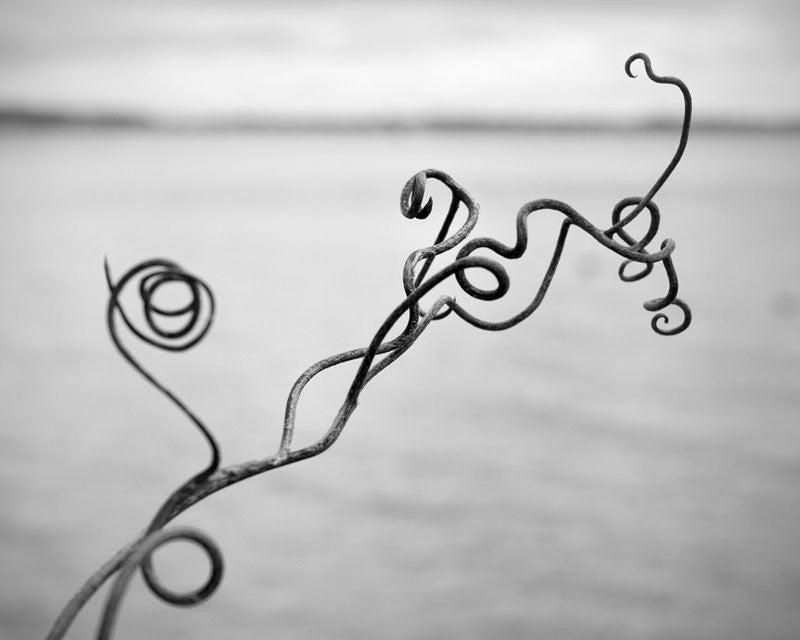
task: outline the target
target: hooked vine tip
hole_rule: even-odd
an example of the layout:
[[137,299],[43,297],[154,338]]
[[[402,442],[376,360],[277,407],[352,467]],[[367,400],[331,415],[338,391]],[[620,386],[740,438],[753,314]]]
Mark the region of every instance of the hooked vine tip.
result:
[[636,78],[637,76],[632,70],[632,64],[637,60],[641,60],[649,76],[652,72],[651,63],[648,55],[642,52],[638,52],[631,55],[625,62],[625,70],[627,75],[632,78]]
[[403,216],[412,219],[424,219],[428,217],[432,211],[433,207],[433,201],[430,196],[423,207],[423,203],[425,194],[426,180],[425,172],[420,172],[411,177],[407,182],[401,194],[401,212]]

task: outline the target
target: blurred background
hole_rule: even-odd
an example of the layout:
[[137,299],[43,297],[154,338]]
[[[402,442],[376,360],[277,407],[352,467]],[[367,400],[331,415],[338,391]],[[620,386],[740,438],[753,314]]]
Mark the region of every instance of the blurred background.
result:
[[[324,456],[237,484],[191,509],[179,520],[211,533],[226,554],[226,575],[218,594],[195,610],[162,605],[136,578],[123,607],[116,638],[325,638],[795,639],[800,628],[800,254],[797,250],[800,142],[800,5],[789,1],[553,2],[334,2],[5,0],[0,3],[0,400],[0,637],[42,638],[66,601],[95,569],[141,530],[169,492],[207,463],[205,445],[182,415],[129,368],[112,348],[105,326],[104,255],[116,276],[147,257],[170,257],[212,284],[219,304],[213,330],[199,347],[176,357],[131,345],[139,359],[187,402],[216,433],[227,464],[263,457],[278,449],[285,399],[293,381],[310,363],[364,344],[403,296],[400,271],[408,253],[432,242],[448,199],[431,184],[437,208],[429,221],[407,221],[398,212],[399,191],[410,176],[426,167],[442,168],[467,188],[483,209],[476,233],[513,243],[515,211],[529,199],[563,199],[602,228],[620,198],[646,193],[676,149],[682,105],[677,88],[625,77],[623,63],[632,52],[647,51],[657,73],[686,80],[695,100],[695,127],[684,160],[656,198],[663,216],[659,237],[676,239],[675,264],[695,321],[686,333],[668,339],[654,334],[641,303],[666,291],[662,273],[628,285],[617,278],[618,257],[573,230],[549,295],[534,317],[508,332],[485,334],[451,317],[433,325],[412,349],[370,385],[340,440]],[[519,264],[508,265],[513,289],[501,303],[462,302],[484,317],[502,320],[525,306],[541,278],[561,221],[555,213],[531,220],[532,246]],[[300,403],[297,444],[314,442],[328,427],[356,369],[346,366],[315,378]],[[208,571],[201,551],[179,543],[156,554],[158,572],[175,589],[197,587]],[[70,638],[93,635],[105,593],[101,591],[78,618]]]

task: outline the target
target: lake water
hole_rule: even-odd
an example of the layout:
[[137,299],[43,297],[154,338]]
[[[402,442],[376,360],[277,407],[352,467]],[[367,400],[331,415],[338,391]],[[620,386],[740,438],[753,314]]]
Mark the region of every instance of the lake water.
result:
[[[800,628],[800,217],[800,137],[702,135],[691,139],[685,159],[656,199],[662,210],[661,237],[676,239],[675,264],[695,322],[685,334],[667,339],[652,333],[642,302],[666,292],[662,274],[628,285],[616,279],[618,258],[573,230],[551,291],[534,317],[506,333],[482,333],[453,318],[434,324],[411,350],[369,386],[339,442],[321,457],[249,480],[209,498],[179,519],[211,533],[226,554],[226,579],[212,599],[196,609],[175,609],[158,602],[137,578],[126,599],[115,638],[322,638],[795,639]],[[0,637],[43,638],[62,605],[90,573],[141,529],[168,492],[206,463],[205,446],[186,420],[116,355],[105,330],[104,255],[116,276],[146,257],[170,257],[209,282],[217,294],[218,316],[206,341],[191,352],[169,356],[142,348],[135,353],[205,419],[220,440],[225,464],[266,456],[278,448],[285,397],[296,375],[319,358],[368,343],[385,316],[402,298],[401,269],[408,252],[432,242],[436,221],[408,221],[398,214],[398,197],[406,178],[429,165],[448,171],[482,204],[477,233],[512,242],[515,211],[526,201],[544,196],[565,200],[602,227],[619,198],[644,194],[671,156],[675,139],[668,135],[215,135],[6,130],[0,136],[0,396],[4,412],[0,428]],[[559,219],[555,214],[533,222],[533,245],[520,265],[509,265],[513,289],[503,302],[471,306],[494,319],[524,307],[553,245]],[[354,372],[353,366],[315,378],[300,406],[298,442],[312,442],[326,430]],[[207,568],[200,551],[176,545],[156,556],[164,580],[176,588],[198,585]],[[103,594],[99,594],[76,623],[72,638],[93,635]]]

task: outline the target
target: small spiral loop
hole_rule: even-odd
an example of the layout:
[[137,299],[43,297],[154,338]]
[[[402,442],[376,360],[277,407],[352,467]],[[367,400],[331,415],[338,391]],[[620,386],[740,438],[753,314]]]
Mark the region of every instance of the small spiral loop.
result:
[[493,277],[495,284],[493,288],[481,288],[471,285],[473,291],[468,291],[469,295],[481,300],[488,301],[498,300],[506,295],[510,288],[510,279],[506,270],[500,263],[488,258],[483,258],[479,260],[478,257],[467,257],[459,257],[455,264],[460,266],[455,272],[457,279],[462,276],[471,268],[477,268]]
[[[141,340],[155,347],[170,351],[183,351],[189,349],[205,337],[214,321],[215,302],[211,290],[203,280],[187,272],[174,262],[161,259],[156,259],[140,263],[129,270],[114,284],[111,279],[108,263],[105,264],[106,275],[111,295],[109,306],[117,310],[129,330]],[[137,277],[142,316],[145,325],[142,329],[134,323],[120,301],[120,297],[127,284]],[[156,303],[155,299],[160,288],[171,283],[183,284],[189,294],[189,302],[174,308],[166,308]],[[161,324],[164,319],[181,320],[177,328],[168,329]]]
[[[658,232],[661,218],[660,211],[656,203],[651,200],[643,204],[643,197],[626,197],[619,201],[612,211],[612,226],[606,232],[607,237],[612,238],[616,233],[634,252],[645,248],[654,239]],[[636,207],[641,206],[650,213],[650,220],[648,228],[640,240],[635,240],[625,228],[634,218],[625,218],[620,225],[623,210],[632,206]]]
[[690,307],[684,301],[679,298],[674,298],[670,304],[679,307],[683,313],[683,318],[680,324],[670,329],[662,328],[670,323],[669,317],[664,313],[659,313],[654,316],[651,321],[651,326],[654,332],[660,335],[667,336],[675,335],[684,331],[691,323],[692,319],[692,315]]
[[[164,601],[177,606],[190,606],[202,603],[214,593],[221,582],[224,571],[224,562],[220,549],[208,535],[197,529],[184,526],[158,530],[148,536],[141,542],[122,567],[110,592],[104,609],[97,635],[98,640],[107,640],[111,636],[122,601],[134,573],[138,567],[142,567],[146,582],[153,593]],[[152,568],[152,555],[155,550],[173,540],[186,540],[196,543],[207,555],[210,565],[209,577],[201,587],[185,593],[179,593],[166,588],[161,584]]]
[[[639,197],[626,197],[619,201],[615,206],[612,212],[612,226],[605,233],[607,237],[612,238],[616,234],[633,250],[644,255],[648,254],[646,248],[658,232],[660,221],[660,212],[655,202],[649,201],[642,205],[643,199]],[[620,224],[622,212],[629,206],[646,208],[650,214],[650,222],[647,230],[641,239],[637,241],[624,228],[632,221],[633,217],[627,218]],[[636,264],[636,260],[626,259],[621,264],[618,271],[619,278],[624,282],[632,282],[640,280],[648,276],[653,270],[653,263],[641,263],[643,268],[631,274],[625,272],[631,264]]]
[[433,207],[433,199],[429,197],[427,203],[422,207],[422,203],[424,199],[427,175],[425,171],[420,171],[409,179],[404,186],[401,192],[400,204],[402,216],[411,219],[426,219],[430,214]]
[[[147,585],[155,595],[166,602],[178,606],[190,606],[198,604],[209,598],[214,592],[221,581],[224,567],[223,559],[220,551],[213,539],[199,530],[191,529],[177,530],[173,529],[145,556],[141,562],[143,576]],[[182,593],[174,591],[161,584],[153,567],[152,556],[156,549],[174,540],[187,540],[195,543],[204,550],[209,560],[211,570],[206,583],[197,589]]]

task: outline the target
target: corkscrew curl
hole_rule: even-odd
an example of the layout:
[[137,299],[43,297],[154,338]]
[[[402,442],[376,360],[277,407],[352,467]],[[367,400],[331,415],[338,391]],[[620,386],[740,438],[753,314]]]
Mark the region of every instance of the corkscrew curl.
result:
[[[169,351],[186,351],[202,340],[210,329],[214,318],[215,302],[213,294],[207,284],[197,277],[185,271],[172,260],[156,259],[143,262],[128,270],[116,283],[112,282],[109,265],[107,259],[104,264],[107,284],[110,292],[109,313],[116,311],[130,331],[139,339],[157,348]],[[140,327],[131,317],[119,300],[123,290],[129,282],[137,278],[144,327]],[[174,308],[166,308],[156,303],[157,291],[170,283],[177,283],[184,286],[190,294],[188,302]],[[182,320],[183,324],[173,329],[164,328],[161,323],[164,319]]]

